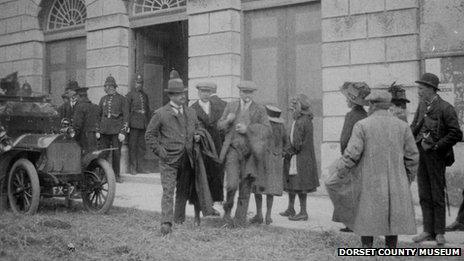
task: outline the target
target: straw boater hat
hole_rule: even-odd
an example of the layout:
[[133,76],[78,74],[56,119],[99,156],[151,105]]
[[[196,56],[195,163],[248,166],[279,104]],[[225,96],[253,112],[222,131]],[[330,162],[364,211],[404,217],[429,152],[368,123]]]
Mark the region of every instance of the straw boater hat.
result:
[[252,81],[242,81],[236,86],[241,90],[239,91],[251,92],[256,91],[258,89],[256,84]]
[[179,74],[176,70],[172,70],[170,73],[170,79],[168,82],[168,88],[164,90],[164,92],[169,93],[183,93],[187,91],[187,89],[184,84],[182,80],[180,78]]
[[217,85],[215,83],[211,82],[201,82],[196,85],[196,88],[199,90],[206,90],[215,93],[217,89]]
[[370,89],[368,85],[364,82],[345,82],[340,89],[343,94],[352,102],[359,105],[364,106],[368,104],[365,99],[366,96],[370,94]]
[[390,87],[389,86],[388,92],[390,92],[392,96],[392,103],[393,101],[397,101],[409,103],[411,102],[406,98],[406,96],[405,90],[402,85],[397,85],[395,81]]
[[284,123],[284,120],[281,118],[280,117],[282,110],[275,106],[271,105],[267,105],[265,106],[268,117],[270,121],[278,123]]
[[429,73],[424,73],[420,79],[414,82],[421,84],[425,86],[430,87],[438,91],[439,91],[438,84],[439,86],[439,79],[435,74]]
[[115,88],[119,86],[116,83],[115,78],[111,76],[111,73],[106,79],[104,85],[105,86],[111,86]]

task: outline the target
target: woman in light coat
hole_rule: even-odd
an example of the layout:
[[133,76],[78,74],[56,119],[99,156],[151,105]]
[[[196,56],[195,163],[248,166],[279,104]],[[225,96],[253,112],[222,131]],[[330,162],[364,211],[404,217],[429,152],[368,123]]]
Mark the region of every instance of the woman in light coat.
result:
[[[360,235],[363,247],[372,247],[373,236],[386,236],[386,246],[390,248],[396,247],[398,234],[415,234],[416,230],[410,185],[417,171],[419,154],[409,125],[405,122],[400,120],[391,114],[388,109],[391,104],[391,95],[386,91],[373,91],[366,99],[369,103],[369,116],[355,124],[350,140],[338,167],[339,175],[356,175],[356,182],[360,188],[357,203],[355,207],[354,221],[350,227],[356,234]],[[357,167],[357,171],[353,172],[347,170]]]

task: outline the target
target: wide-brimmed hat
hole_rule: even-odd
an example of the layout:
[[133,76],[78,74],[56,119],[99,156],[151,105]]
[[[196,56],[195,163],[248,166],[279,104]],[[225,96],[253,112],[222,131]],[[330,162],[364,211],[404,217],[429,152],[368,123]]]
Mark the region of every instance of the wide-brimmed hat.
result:
[[367,100],[366,102],[365,97],[369,95],[371,90],[370,89],[368,85],[364,82],[345,82],[340,89],[343,94],[352,102],[359,105],[364,106],[368,105]]
[[257,85],[252,81],[241,81],[237,86],[240,90],[241,91],[246,91],[250,92],[255,91],[258,89]]
[[112,77],[111,73],[106,79],[104,85],[105,86],[111,86],[115,88],[119,86],[117,85],[114,77]]
[[270,121],[278,123],[283,123],[284,121],[280,116],[282,112],[283,111],[279,108],[275,106],[271,105],[267,105],[265,106],[268,117]]
[[371,93],[366,97],[365,98],[366,101],[376,103],[391,103],[392,97],[391,92],[390,94],[387,90],[373,89]]
[[429,73],[424,73],[420,79],[414,82],[421,84],[425,86],[430,87],[436,90],[439,90],[438,86],[439,84],[439,78],[435,74]]
[[73,80],[69,80],[66,86],[65,91],[70,91],[68,90],[74,91],[79,88],[79,85],[77,81]]
[[411,103],[410,102],[406,97],[406,93],[405,90],[402,85],[397,85],[395,81],[390,87],[389,86],[388,92],[390,92],[392,96],[392,101],[402,101],[407,103]]
[[163,92],[172,93],[183,93],[187,91],[188,90],[181,79],[180,78],[179,74],[176,70],[172,70],[170,73],[170,79],[168,82],[168,88],[163,90],[165,91]]
[[217,85],[215,83],[211,82],[201,82],[196,85],[196,87],[199,91],[200,90],[210,91],[214,93],[217,89]]
[[140,84],[138,83],[143,84],[144,80],[143,82],[143,76],[139,74],[138,74],[136,78],[136,83],[138,84]]

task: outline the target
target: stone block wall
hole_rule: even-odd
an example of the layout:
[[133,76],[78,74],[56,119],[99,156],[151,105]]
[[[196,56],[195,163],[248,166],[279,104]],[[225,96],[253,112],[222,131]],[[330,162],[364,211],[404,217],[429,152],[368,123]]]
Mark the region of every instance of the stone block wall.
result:
[[21,86],[26,81],[30,83],[34,92],[41,93],[42,91],[44,63],[43,57],[44,53],[43,34],[39,26],[37,17],[39,1],[27,0],[2,0],[0,3],[0,77],[2,78],[11,73],[17,71]]
[[123,1],[103,0],[86,0],[87,12],[86,30],[87,32],[87,56],[86,65],[87,63],[86,86],[90,88],[88,92],[90,99],[97,104],[104,93],[103,87],[106,77],[111,74],[115,79],[118,85],[118,92],[124,95],[128,92],[129,84],[129,20],[126,8]]
[[241,19],[240,10],[241,6],[239,0],[226,0],[216,1],[212,0],[202,1],[196,1],[194,0],[187,3],[187,7],[189,30],[189,74],[189,99],[194,100],[198,98],[195,86],[198,82],[207,81],[215,82],[218,86],[218,96],[225,98],[237,97],[238,93],[236,87],[241,75],[241,38],[240,31]]
[[407,97],[412,101],[408,106],[411,113],[415,111],[417,104],[417,95],[414,87],[414,82],[419,76],[419,4],[418,0],[323,0],[322,5],[322,67],[324,128],[322,150],[322,163],[323,177],[327,172],[327,168],[334,160],[340,156],[339,139],[345,115],[348,110],[344,97],[339,90],[344,81],[365,81],[371,88],[383,84],[389,85],[394,81],[407,86]]

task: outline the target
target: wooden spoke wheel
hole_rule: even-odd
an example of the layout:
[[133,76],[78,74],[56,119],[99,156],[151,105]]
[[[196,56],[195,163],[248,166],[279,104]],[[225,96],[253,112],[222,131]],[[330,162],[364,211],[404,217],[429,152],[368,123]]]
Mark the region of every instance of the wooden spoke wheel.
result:
[[8,197],[12,211],[18,214],[35,214],[38,208],[40,196],[40,186],[37,172],[33,164],[28,159],[18,159],[13,165],[10,171],[8,181]]
[[96,213],[107,213],[114,201],[116,184],[115,183],[115,175],[113,170],[105,159],[96,159],[84,173],[84,186],[82,192],[83,205],[88,211]]

